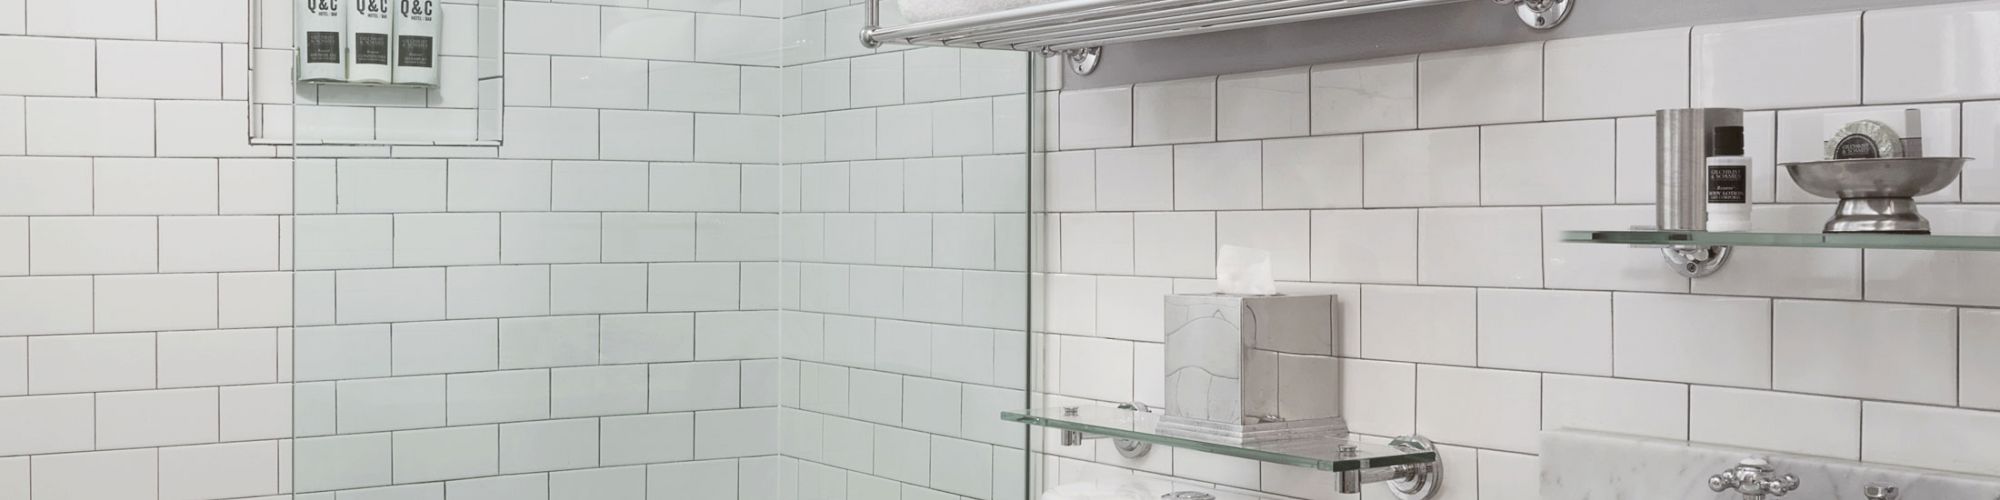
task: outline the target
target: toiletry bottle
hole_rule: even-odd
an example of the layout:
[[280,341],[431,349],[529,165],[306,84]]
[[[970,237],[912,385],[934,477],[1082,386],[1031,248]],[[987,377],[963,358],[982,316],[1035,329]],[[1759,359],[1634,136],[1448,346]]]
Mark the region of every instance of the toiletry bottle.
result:
[[1706,160],[1707,196],[1707,221],[1706,230],[1712,232],[1739,232],[1751,230],[1751,204],[1748,198],[1750,158],[1744,155],[1744,139],[1743,128],[1739,126],[1724,126],[1715,128],[1714,153]]
[[394,25],[395,31],[395,56],[392,82],[399,84],[434,86],[439,84],[437,43],[440,32],[440,10],[436,0],[398,0],[398,7]]
[[386,84],[392,81],[391,59],[392,49],[390,40],[394,25],[392,0],[349,0],[355,6],[348,16],[348,43],[352,56],[349,62],[348,82]]
[[346,79],[345,53],[343,40],[346,32],[346,11],[342,8],[345,0],[303,0],[303,5],[296,9],[297,23],[297,45],[296,81],[307,82],[342,81]]

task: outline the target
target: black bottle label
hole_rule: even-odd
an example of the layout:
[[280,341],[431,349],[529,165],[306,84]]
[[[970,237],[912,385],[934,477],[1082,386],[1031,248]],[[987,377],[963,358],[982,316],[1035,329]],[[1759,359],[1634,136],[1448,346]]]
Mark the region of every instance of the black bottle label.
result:
[[1707,169],[1708,179],[1708,203],[1745,203],[1747,199],[1747,167],[1739,165],[1709,165]]
[[388,35],[381,33],[355,33],[355,64],[385,65],[389,64],[389,52]]
[[340,63],[340,44],[341,32],[310,31],[306,33],[306,55],[308,63]]
[[424,36],[414,36],[398,35],[398,66],[405,67],[422,67],[426,68],[433,67],[433,62],[432,37]]

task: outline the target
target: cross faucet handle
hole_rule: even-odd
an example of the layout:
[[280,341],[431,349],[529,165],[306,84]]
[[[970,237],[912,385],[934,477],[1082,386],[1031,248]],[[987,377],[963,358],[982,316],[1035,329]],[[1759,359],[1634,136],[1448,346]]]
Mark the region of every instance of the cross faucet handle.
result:
[[1765,459],[1749,458],[1739,462],[1736,466],[1710,477],[1708,483],[1712,491],[1720,492],[1733,490],[1743,495],[1745,500],[1762,500],[1767,496],[1783,496],[1799,488],[1799,481],[1794,475],[1788,474],[1778,475]]

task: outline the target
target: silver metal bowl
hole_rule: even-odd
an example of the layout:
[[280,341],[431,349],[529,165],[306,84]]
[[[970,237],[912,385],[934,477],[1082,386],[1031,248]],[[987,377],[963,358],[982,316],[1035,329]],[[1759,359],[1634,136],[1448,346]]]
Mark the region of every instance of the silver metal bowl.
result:
[[1955,182],[1968,158],[1956,157],[1828,160],[1783,164],[1796,184],[1810,194],[1841,200],[1834,216],[1825,226],[1824,231],[1829,233],[1876,232],[1926,234],[1930,232],[1929,222],[1917,213],[1914,197],[1937,192]]

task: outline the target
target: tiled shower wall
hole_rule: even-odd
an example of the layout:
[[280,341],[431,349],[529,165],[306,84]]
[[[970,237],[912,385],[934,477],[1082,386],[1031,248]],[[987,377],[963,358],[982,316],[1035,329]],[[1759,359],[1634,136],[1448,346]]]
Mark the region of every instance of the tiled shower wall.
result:
[[774,498],[779,494],[779,239],[779,9],[775,2],[507,2],[506,142],[499,147],[249,147],[248,0],[0,0],[0,158],[0,428],[0,499],[292,498],[326,500]]
[[[1027,498],[1026,432],[998,419],[1000,410],[1026,407],[1028,264],[1028,57],[1018,52],[887,46],[875,51],[858,45],[864,5],[842,1],[804,0],[785,20],[785,164],[787,207],[783,220],[787,310],[783,322],[786,388],[782,429],[788,499],[832,500],[1022,500]],[[884,25],[899,25],[891,3]]]
[[[2000,235],[2000,100],[2000,59],[1992,58],[2000,2],[1983,2],[1669,29],[1054,93],[1047,172],[1046,303],[1046,404],[1139,401],[1162,404],[1161,294],[1211,291],[1215,248],[1233,244],[1270,250],[1281,290],[1339,295],[1342,369],[1322,390],[1339,394],[1352,430],[1377,437],[1419,433],[1440,442],[1447,473],[1442,499],[1537,499],[1537,431],[1566,428],[1600,430],[1974,473],[2000,474],[2000,455],[1975,444],[2000,440],[1999,256],[1981,253],[1879,250],[1740,248],[1718,275],[1689,281],[1671,272],[1655,249],[1557,243],[1562,230],[1628,228],[1653,222],[1654,109],[1693,106],[1747,107],[1757,230],[1815,232],[1833,207],[1800,191],[1774,164],[1818,158],[1821,142],[1841,123],[1861,118],[1896,120],[1905,107],[1922,108],[1929,153],[1975,157],[1958,184],[1928,199],[1925,211],[1942,232]],[[1335,498],[1333,475],[1177,450],[1130,461],[1097,443],[1080,447],[1044,446],[1047,484],[1129,474],[1156,475],[1298,498]]]

